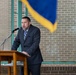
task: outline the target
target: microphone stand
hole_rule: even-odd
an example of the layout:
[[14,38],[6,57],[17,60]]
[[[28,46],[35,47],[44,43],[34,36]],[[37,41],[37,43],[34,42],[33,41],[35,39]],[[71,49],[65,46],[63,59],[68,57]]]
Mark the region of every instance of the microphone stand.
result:
[[4,45],[7,39],[8,39],[12,36],[12,32],[8,37],[4,39],[5,40],[1,43],[0,48],[3,44],[3,46],[2,50],[4,50]]
[[7,39],[9,39],[15,31],[16,31],[20,28],[17,28],[13,30],[9,36],[5,39],[4,40],[0,46],[0,48],[3,44],[3,51],[4,49],[4,45]]

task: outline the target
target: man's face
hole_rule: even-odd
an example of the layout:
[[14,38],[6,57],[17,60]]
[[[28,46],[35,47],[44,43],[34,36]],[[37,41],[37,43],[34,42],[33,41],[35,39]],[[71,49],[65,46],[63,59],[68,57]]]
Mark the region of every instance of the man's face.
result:
[[29,28],[30,24],[29,20],[26,18],[27,19],[22,19],[22,26],[23,30],[25,30]]

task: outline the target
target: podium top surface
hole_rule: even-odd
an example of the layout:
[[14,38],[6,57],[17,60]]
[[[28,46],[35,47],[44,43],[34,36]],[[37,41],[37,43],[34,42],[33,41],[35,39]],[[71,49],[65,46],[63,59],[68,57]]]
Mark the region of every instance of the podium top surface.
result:
[[15,52],[19,52],[15,50],[0,50],[1,53],[6,52],[7,53],[8,52],[12,53]]
[[15,50],[4,50],[6,51],[2,50],[0,51],[0,55],[5,54],[13,54],[14,53],[19,54],[23,56],[24,56],[28,57],[26,55],[22,53]]

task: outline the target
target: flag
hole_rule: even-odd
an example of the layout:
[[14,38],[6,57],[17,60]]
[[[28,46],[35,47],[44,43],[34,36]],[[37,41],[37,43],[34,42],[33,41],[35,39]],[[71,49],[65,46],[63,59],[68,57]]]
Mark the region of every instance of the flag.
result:
[[29,12],[35,20],[36,20],[43,26],[49,30],[51,31],[49,32],[54,32],[57,28],[57,0],[21,0],[26,6]]

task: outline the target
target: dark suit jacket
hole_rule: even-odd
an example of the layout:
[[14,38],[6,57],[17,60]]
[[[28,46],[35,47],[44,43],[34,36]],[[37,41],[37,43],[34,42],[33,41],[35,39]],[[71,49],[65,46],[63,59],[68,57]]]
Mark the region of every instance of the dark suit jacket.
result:
[[22,26],[19,30],[17,36],[14,41],[13,45],[12,46],[12,50],[17,50],[17,49],[21,43],[21,47],[22,51],[26,51],[31,57],[28,58],[27,61],[28,59],[28,64],[39,64],[43,61],[42,57],[39,46],[40,40],[40,32],[39,28],[36,27],[32,25],[30,25],[30,27],[26,36],[26,38],[24,41],[24,32],[22,28]]

